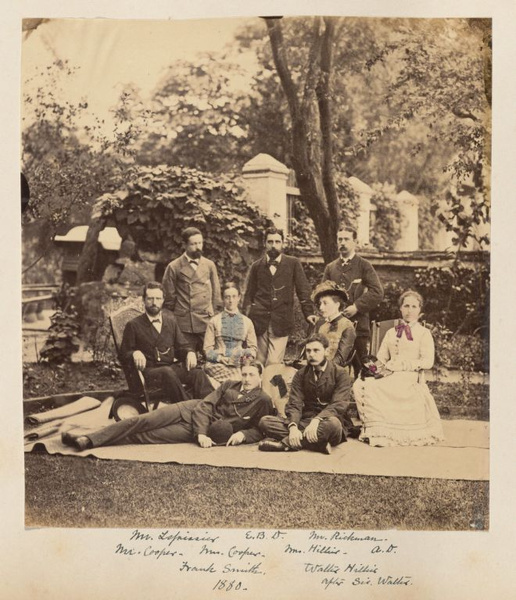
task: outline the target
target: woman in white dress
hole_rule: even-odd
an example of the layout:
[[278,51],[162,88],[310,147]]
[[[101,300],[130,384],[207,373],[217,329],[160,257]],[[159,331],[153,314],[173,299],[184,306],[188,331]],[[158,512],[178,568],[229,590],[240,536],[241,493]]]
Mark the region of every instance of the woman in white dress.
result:
[[423,306],[423,299],[416,291],[408,290],[400,296],[399,304],[403,321],[386,333],[377,356],[379,362],[385,365],[385,373],[392,372],[382,378],[358,379],[353,386],[353,390],[359,414],[363,424],[359,439],[373,446],[413,446],[432,445],[444,439],[441,421],[434,399],[424,380],[422,371],[431,368],[434,362],[434,342],[430,331],[418,322]]

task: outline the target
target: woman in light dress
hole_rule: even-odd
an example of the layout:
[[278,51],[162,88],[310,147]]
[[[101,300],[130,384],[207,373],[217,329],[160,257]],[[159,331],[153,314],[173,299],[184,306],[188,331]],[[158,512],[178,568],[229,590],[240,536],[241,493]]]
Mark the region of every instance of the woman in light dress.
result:
[[359,439],[368,443],[372,446],[412,446],[432,445],[444,439],[441,421],[434,399],[424,381],[423,370],[432,368],[434,361],[434,342],[430,331],[418,322],[423,306],[423,300],[420,294],[411,289],[401,295],[399,302],[402,319],[401,323],[387,332],[383,340],[377,356],[379,363],[383,363],[387,373],[393,373],[378,379],[374,378],[358,379],[353,386],[353,390],[359,414],[363,424]]
[[256,358],[257,342],[254,326],[251,320],[240,312],[238,307],[241,297],[239,290],[234,282],[228,282],[222,289],[224,310],[216,315],[209,321],[205,335],[203,348],[206,358],[204,369],[209,376],[221,383],[228,379],[235,380],[241,380],[240,364],[242,360]]

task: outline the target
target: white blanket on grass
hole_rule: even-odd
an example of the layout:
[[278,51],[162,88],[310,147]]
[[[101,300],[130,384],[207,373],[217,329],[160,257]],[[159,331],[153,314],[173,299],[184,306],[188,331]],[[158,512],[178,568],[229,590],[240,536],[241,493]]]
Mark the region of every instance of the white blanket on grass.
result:
[[[129,445],[102,447],[79,452],[62,444],[60,433],[39,440],[26,442],[25,449],[28,453],[35,449],[45,450],[50,454],[72,455],[81,457],[92,456],[102,459],[165,463],[200,464],[220,467],[251,468],[304,472],[316,472],[364,475],[468,480],[489,480],[489,423],[467,420],[444,420],[443,425],[446,440],[436,446],[376,448],[352,439],[336,447],[329,456],[309,451],[268,453],[259,451],[257,444],[203,449],[194,444]],[[112,398],[108,398],[99,408],[63,420],[61,430],[77,427],[82,429],[101,427],[110,423],[108,419]]]

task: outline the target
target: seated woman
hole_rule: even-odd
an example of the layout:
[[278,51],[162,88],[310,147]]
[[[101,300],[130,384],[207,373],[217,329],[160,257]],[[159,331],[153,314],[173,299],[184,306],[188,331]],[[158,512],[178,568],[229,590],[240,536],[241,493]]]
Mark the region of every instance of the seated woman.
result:
[[213,317],[208,324],[204,340],[204,351],[207,361],[204,367],[206,374],[221,383],[227,379],[240,380],[240,372],[239,365],[243,359],[256,357],[257,347],[257,340],[253,323],[249,318],[240,313],[238,306],[241,298],[239,289],[232,281],[223,286],[223,296],[224,310]]
[[333,361],[337,366],[346,366],[349,362],[356,337],[356,333],[353,323],[341,313],[348,302],[348,296],[345,290],[330,279],[317,286],[313,293],[312,298],[322,317],[316,322],[314,332],[322,334],[329,340],[328,359]]
[[353,390],[359,414],[363,424],[359,439],[373,446],[413,446],[431,445],[444,439],[440,417],[434,400],[420,372],[424,369],[430,369],[434,362],[434,344],[431,332],[418,322],[423,306],[423,300],[420,294],[410,289],[401,295],[399,302],[403,322],[386,332],[378,353],[379,368],[385,375],[381,378],[358,379],[353,386]]

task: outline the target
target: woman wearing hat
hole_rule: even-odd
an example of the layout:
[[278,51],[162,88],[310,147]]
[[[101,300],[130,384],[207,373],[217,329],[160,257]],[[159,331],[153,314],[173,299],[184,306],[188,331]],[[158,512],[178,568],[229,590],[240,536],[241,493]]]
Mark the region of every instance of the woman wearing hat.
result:
[[423,378],[421,371],[432,367],[434,362],[434,343],[431,332],[418,322],[423,306],[423,300],[420,294],[411,289],[402,294],[399,300],[402,321],[386,333],[378,352],[376,368],[383,372],[383,377],[375,378],[357,379],[353,387],[353,391],[360,417],[363,425],[359,439],[368,443],[372,446],[418,446],[434,444],[444,438],[439,414],[433,397]]
[[328,359],[333,361],[337,366],[345,366],[349,364],[356,337],[355,327],[351,321],[342,314],[348,302],[348,296],[346,291],[333,281],[327,280],[317,286],[312,295],[312,299],[315,305],[319,310],[321,317],[316,323],[314,332],[322,334],[329,339]]

